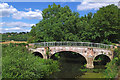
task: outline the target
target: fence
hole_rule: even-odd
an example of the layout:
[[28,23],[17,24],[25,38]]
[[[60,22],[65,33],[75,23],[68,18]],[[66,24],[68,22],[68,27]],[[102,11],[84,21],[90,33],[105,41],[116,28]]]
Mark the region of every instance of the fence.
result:
[[100,43],[96,43],[86,42],[41,42],[39,43],[31,43],[35,46],[37,47],[41,47],[45,46],[43,47],[50,46],[48,47],[53,46],[79,46],[92,47],[103,48],[108,49],[109,48],[113,48],[113,45],[109,45]]

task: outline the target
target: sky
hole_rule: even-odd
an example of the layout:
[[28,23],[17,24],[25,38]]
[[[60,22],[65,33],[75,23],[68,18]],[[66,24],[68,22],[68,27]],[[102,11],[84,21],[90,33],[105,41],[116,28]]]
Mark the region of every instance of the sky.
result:
[[43,19],[42,16],[42,11],[46,8],[48,8],[48,5],[52,5],[54,3],[58,5],[59,4],[60,4],[62,8],[63,7],[67,5],[68,6],[69,6],[71,10],[79,13],[80,15],[80,17],[85,15],[89,13],[90,12],[95,13],[100,8],[104,6],[106,6],[110,4],[113,4],[118,5],[119,0],[104,0],[106,1],[102,0],[103,1],[97,0],[80,0],[82,1],[74,0],[56,0],[58,1],[52,0],[42,0],[40,1],[34,0],[34,2],[29,0],[29,2],[25,0],[24,1],[24,3],[22,0],[18,1],[20,0],[14,0],[14,2],[11,0],[12,1],[3,0],[1,1],[0,2],[0,33],[13,32],[29,32],[31,30],[31,26],[35,25],[37,23]]

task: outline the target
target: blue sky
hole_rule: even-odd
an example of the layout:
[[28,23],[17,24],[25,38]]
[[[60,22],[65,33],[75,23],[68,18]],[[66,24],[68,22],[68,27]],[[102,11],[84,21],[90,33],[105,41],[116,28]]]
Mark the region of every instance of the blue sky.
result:
[[[41,20],[42,20],[42,13],[43,9],[48,8],[48,5],[52,5],[54,3],[52,2],[1,2],[0,5],[0,15],[1,13],[0,18],[1,18],[0,25],[0,33],[11,32],[26,32],[31,30],[31,26],[36,24],[37,23]],[[59,4],[63,7],[67,5],[68,6],[69,6],[72,11],[79,12],[80,16],[80,17],[86,15],[84,14],[88,14],[90,12],[94,13],[98,10],[99,10],[100,7],[110,5],[108,4],[113,4],[117,5],[117,2],[89,2],[89,0],[84,0],[80,2],[75,2],[75,0],[71,0],[71,2],[53,2],[58,5]]]

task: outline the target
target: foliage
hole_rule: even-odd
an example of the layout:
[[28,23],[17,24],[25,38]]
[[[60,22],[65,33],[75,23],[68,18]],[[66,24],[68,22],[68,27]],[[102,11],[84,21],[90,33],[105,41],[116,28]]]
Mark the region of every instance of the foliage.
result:
[[84,69],[80,69],[80,71],[85,72],[90,72],[99,73],[103,73],[104,71],[104,69],[92,69],[82,68]]
[[[115,49],[114,54],[116,54],[115,57],[112,59],[112,61],[107,64],[106,67],[108,68],[106,69],[104,74],[105,74],[105,78],[115,78],[119,70],[119,66],[120,66],[120,48],[117,49]],[[117,53],[117,54],[116,53]]]
[[119,13],[117,12],[119,11],[118,7],[112,4],[105,7],[100,8],[95,14],[92,14],[91,12],[84,16],[80,17],[78,12],[72,12],[68,6],[62,7],[60,5],[56,5],[55,2],[53,5],[49,5],[48,8],[47,8],[42,11],[43,13],[43,18],[40,22],[35,25],[37,26],[32,26],[32,28],[29,34],[28,42],[32,42],[55,41],[81,41],[96,42],[107,43],[116,42],[120,41],[119,34],[120,34],[120,30],[119,21],[120,20],[118,17]]
[[56,53],[55,56],[55,58],[59,59],[60,57],[59,53]]
[[117,42],[120,40],[120,32],[119,19],[118,15],[120,15],[118,7],[113,4],[111,5],[109,5],[105,7],[100,8],[94,15],[90,22],[92,25],[91,25],[93,28],[92,27],[93,33],[95,37],[93,41],[102,42],[104,43]]
[[54,72],[58,71],[58,65],[57,61],[54,61],[50,59],[46,60],[42,59],[39,57],[35,56],[31,54],[28,51],[25,47],[24,45],[19,45],[13,44],[5,45],[7,44],[3,45],[2,46],[3,51],[2,54],[2,77],[5,78],[43,78],[53,73]]
[[12,32],[10,33],[5,33],[1,34],[2,36],[2,41],[1,39],[2,42],[7,41],[12,41],[10,40],[19,41],[27,41],[28,35],[28,31],[27,33],[25,32],[16,33],[18,32]]
[[114,58],[116,61],[116,65],[119,66],[120,66],[120,48],[118,48],[114,50],[115,58]]
[[48,56],[50,55],[50,51],[49,47],[45,47],[46,49],[47,58],[51,58]]
[[[82,26],[86,24],[86,21],[85,23],[81,22],[78,21],[80,21],[79,16],[80,15],[76,12],[72,12],[69,8],[68,6],[62,7],[60,7],[60,5],[53,4],[53,5],[50,6],[49,4],[49,7],[43,10],[43,20],[36,24],[36,26],[33,26],[32,29],[29,34],[29,38],[28,41],[31,42],[35,42],[50,41],[78,41],[82,40],[78,38],[80,38],[80,35],[76,35],[80,32],[80,29],[83,29],[87,27]],[[79,28],[80,27],[82,28]]]

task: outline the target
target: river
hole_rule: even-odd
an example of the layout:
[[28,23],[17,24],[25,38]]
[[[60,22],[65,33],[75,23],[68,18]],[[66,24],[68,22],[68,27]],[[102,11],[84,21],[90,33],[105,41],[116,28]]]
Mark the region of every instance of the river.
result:
[[52,74],[52,75],[49,76],[49,78],[59,79],[60,78],[72,78],[76,79],[83,78],[103,78],[104,75],[103,72],[105,69],[105,65],[101,65],[94,63],[95,64],[95,68],[93,69],[88,69],[85,67],[86,61],[84,57],[79,54],[71,52],[63,52],[59,53],[60,58],[56,58],[55,55],[51,57],[53,58],[51,59],[58,60],[60,68],[60,71]]

